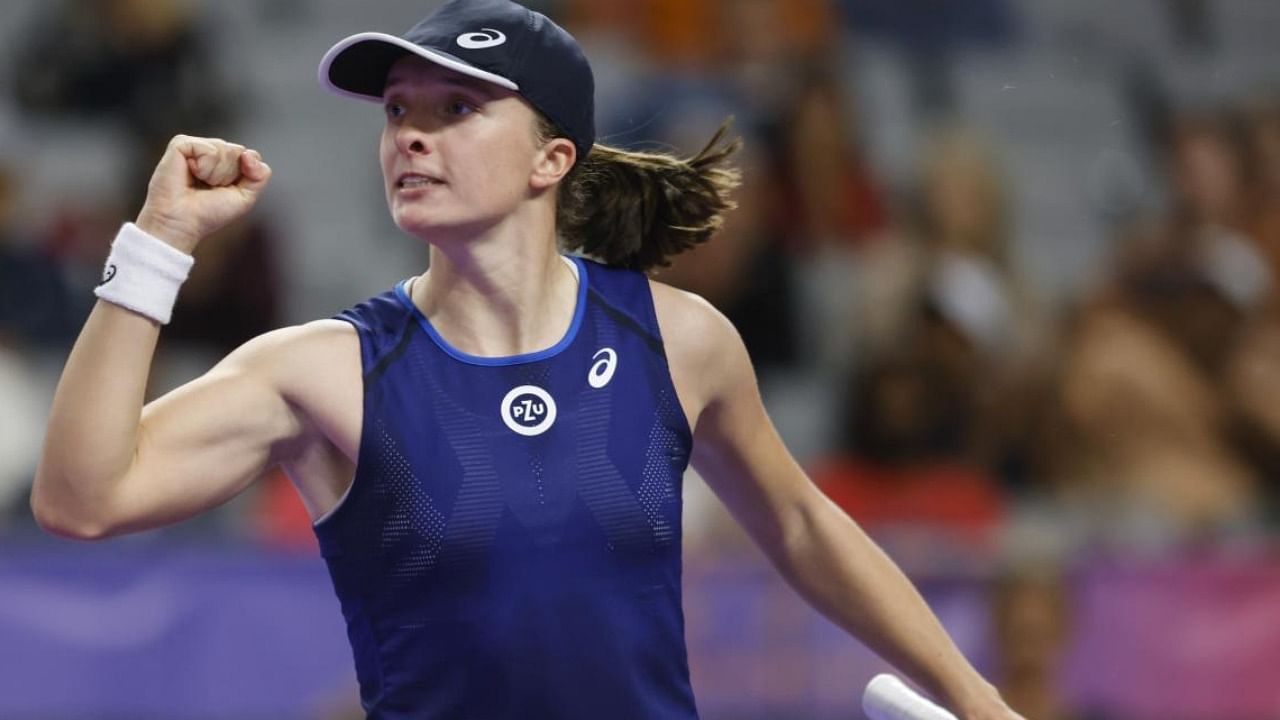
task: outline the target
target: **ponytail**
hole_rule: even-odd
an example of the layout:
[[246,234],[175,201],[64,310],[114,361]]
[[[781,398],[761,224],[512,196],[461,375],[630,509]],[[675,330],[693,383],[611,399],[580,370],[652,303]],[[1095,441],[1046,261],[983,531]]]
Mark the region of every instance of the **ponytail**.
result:
[[[727,139],[731,120],[726,120],[700,152],[685,160],[668,154],[633,152],[598,144],[570,171],[558,189],[556,226],[565,249],[589,255],[611,266],[643,271],[669,265],[672,257],[708,239],[723,223],[725,213],[738,205],[729,195],[740,184],[740,172],[725,161],[741,147],[741,139]],[[538,128],[544,140],[558,134],[548,121]]]

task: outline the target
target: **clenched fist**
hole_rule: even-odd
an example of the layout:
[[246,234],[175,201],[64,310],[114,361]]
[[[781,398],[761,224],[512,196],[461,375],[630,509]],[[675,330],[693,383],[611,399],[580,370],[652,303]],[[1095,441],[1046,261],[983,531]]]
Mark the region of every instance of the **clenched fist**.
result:
[[271,170],[257,151],[218,139],[177,135],[170,141],[149,182],[147,198],[136,223],[141,229],[190,254],[201,239],[248,212],[270,179]]

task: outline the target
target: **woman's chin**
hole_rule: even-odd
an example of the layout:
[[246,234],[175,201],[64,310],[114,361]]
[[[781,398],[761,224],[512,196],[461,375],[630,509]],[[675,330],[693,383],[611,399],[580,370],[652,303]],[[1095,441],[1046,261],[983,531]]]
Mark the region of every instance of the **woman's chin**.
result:
[[419,222],[408,222],[397,219],[396,224],[401,231],[409,235],[417,237],[425,237],[430,235],[435,227],[434,224]]
[[450,238],[471,236],[482,232],[493,224],[491,219],[470,217],[464,218],[446,218],[436,214],[406,212],[393,214],[393,219],[398,228],[406,234],[431,242],[446,241]]
[[453,223],[441,222],[440,218],[434,217],[427,217],[414,213],[396,214],[394,221],[400,230],[410,235],[424,239],[444,233],[447,234]]

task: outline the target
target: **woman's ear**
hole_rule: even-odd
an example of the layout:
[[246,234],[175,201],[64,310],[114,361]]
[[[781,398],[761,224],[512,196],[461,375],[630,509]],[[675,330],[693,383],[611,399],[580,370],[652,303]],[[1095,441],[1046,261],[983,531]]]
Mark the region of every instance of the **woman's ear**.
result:
[[552,187],[561,181],[573,166],[577,155],[576,147],[570,140],[560,137],[550,139],[537,153],[530,181],[533,188],[540,190]]

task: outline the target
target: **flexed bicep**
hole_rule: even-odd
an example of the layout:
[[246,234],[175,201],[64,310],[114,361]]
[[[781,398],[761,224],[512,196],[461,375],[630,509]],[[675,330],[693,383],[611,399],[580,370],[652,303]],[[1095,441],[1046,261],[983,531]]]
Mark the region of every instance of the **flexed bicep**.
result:
[[290,443],[306,431],[306,420],[288,403],[258,359],[251,357],[256,348],[242,348],[204,375],[143,407],[134,459],[119,486],[113,532],[125,532],[169,524],[222,504],[242,491],[286,453]]
[[295,400],[300,388],[325,386],[316,376],[314,344],[321,343],[332,356],[332,329],[305,327],[280,329],[249,341],[205,374],[146,405],[132,421],[125,412],[102,417],[105,425],[68,420],[52,424],[31,500],[39,522],[51,531],[78,538],[92,539],[171,524],[230,500],[270,467],[303,450],[303,444],[316,433],[305,408]]

